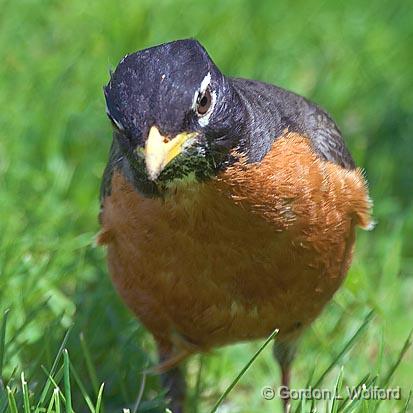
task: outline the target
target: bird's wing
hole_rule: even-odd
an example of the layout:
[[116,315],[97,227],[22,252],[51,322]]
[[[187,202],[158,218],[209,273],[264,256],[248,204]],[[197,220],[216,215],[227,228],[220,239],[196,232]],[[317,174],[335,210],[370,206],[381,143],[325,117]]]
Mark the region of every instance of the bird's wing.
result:
[[332,119],[321,107],[301,96],[276,86],[256,81],[236,78],[231,78],[230,80],[247,110],[250,121],[252,140],[250,144],[256,148],[262,148],[261,153],[252,153],[252,161],[258,161],[267,152],[274,139],[280,136],[285,129],[305,135],[309,138],[315,151],[321,158],[335,163],[347,169],[354,169],[355,165],[336,124]]
[[340,131],[337,126],[328,113],[314,103],[304,99],[304,107],[305,105],[303,132],[309,136],[316,151],[323,159],[333,162],[347,169],[355,169],[355,164],[346,146]]
[[101,183],[100,190],[100,203],[102,207],[105,198],[110,195],[111,191],[111,184],[113,173],[116,167],[121,163],[123,159],[116,137],[114,135],[111,147],[110,146],[109,157],[108,162],[104,170]]

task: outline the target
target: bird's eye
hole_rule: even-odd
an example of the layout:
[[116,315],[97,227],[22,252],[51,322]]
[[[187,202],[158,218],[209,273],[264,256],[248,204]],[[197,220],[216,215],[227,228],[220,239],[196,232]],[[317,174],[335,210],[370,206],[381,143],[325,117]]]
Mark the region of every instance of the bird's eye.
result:
[[199,94],[197,100],[197,108],[196,108],[198,115],[202,116],[206,114],[210,108],[211,107],[212,99],[210,91],[208,89],[204,92]]

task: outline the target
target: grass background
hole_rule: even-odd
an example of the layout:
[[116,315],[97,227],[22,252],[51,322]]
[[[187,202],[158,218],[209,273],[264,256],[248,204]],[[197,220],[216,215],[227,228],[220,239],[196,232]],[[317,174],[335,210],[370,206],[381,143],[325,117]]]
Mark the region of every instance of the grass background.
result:
[[[133,405],[142,386],[142,368],[155,360],[152,340],[122,305],[108,279],[103,252],[92,243],[97,232],[98,189],[110,142],[111,129],[105,116],[102,86],[108,79],[108,69],[113,68],[124,54],[149,46],[179,38],[195,37],[201,41],[225,74],[269,81],[303,94],[327,108],[339,124],[357,163],[365,168],[370,185],[377,225],[373,232],[358,234],[357,254],[344,287],[313,327],[305,334],[293,373],[292,387],[304,386],[313,370],[316,378],[333,360],[370,310],[376,315],[348,353],[338,361],[322,383],[332,389],[343,364],[343,384],[356,385],[367,373],[381,384],[394,363],[413,324],[413,209],[412,198],[413,144],[413,10],[409,1],[342,1],[298,0],[294,2],[255,1],[249,0],[195,2],[187,0],[165,1],[0,0],[0,311],[10,309],[0,367],[0,411],[9,411],[4,385],[8,383],[20,401],[19,375],[24,370],[32,405],[36,404],[47,377],[67,329],[72,326],[67,343],[72,365],[92,399],[96,399],[100,383],[104,382],[103,404],[106,412],[119,412]],[[248,343],[220,349],[207,356],[193,358],[187,365],[191,400],[190,411],[208,412],[226,387],[254,353],[260,343]],[[278,384],[278,370],[267,348],[230,394],[221,412],[280,412],[279,400],[266,401],[260,396],[262,386]],[[409,349],[389,383],[402,388],[402,402],[364,403],[356,411],[401,412],[413,383],[413,354]],[[163,410],[157,377],[147,377],[139,411],[156,412]],[[72,401],[75,412],[88,411],[84,398],[72,377]],[[59,380],[63,372],[57,369],[55,379]]]

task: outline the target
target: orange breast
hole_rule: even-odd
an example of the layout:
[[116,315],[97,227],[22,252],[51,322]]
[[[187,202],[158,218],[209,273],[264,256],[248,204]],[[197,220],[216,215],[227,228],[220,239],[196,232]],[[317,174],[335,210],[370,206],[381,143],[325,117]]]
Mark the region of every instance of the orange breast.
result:
[[163,342],[187,342],[200,350],[241,340],[260,338],[279,328],[281,338],[294,334],[314,319],[338,288],[350,265],[355,225],[368,226],[370,205],[364,180],[360,170],[347,171],[334,164],[319,159],[312,151],[306,138],[296,135],[288,135],[277,140],[263,161],[258,164],[247,164],[242,159],[215,179],[204,183],[179,182],[164,198],[144,198],[118,171],[113,175],[111,195],[104,200],[100,243],[107,244],[109,269],[119,293],[157,340]]

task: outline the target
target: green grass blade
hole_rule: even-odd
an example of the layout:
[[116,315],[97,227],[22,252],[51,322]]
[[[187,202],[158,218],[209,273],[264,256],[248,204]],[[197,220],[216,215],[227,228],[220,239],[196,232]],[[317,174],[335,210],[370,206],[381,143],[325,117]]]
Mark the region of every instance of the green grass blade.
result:
[[7,387],[11,387],[12,384],[11,384],[15,376],[17,368],[15,367],[12,372],[6,385],[6,387],[2,380],[0,378],[0,391],[1,395],[0,402],[0,412],[2,413],[6,413],[8,410],[8,404],[9,406],[8,400],[8,396]]
[[242,369],[240,372],[232,382],[227,388],[218,400],[212,409],[210,413],[216,412],[218,408],[226,397],[231,391],[255,360],[265,348],[274,338],[277,334],[279,330],[275,329],[271,334],[253,356],[249,361]]
[[338,377],[336,383],[334,391],[334,397],[331,404],[330,413],[337,413],[339,404],[338,402],[340,395],[341,397],[341,392],[343,381],[343,368],[342,366]]
[[134,406],[132,410],[132,413],[137,413],[144,391],[146,383],[146,374],[145,371],[142,375],[142,378],[140,387],[137,398],[135,402]]
[[21,382],[22,386],[23,400],[24,412],[27,413],[31,413],[31,410],[29,396],[29,392],[27,382],[25,379],[23,371],[21,374]]
[[[0,413],[5,413],[7,409],[8,401],[7,390],[4,382],[3,381],[1,377],[0,378]],[[12,373],[13,376],[14,372],[14,370]],[[9,383],[6,384],[7,386]]]
[[[50,371],[51,372],[46,372],[47,376],[50,378],[52,378],[57,368],[58,362],[63,351],[66,345],[71,329],[72,328],[69,328],[64,337],[61,344]],[[38,403],[36,407],[36,411],[38,409],[40,405],[43,405],[50,387],[50,382],[51,381],[47,380],[44,386]]]
[[6,348],[5,340],[6,336],[6,332],[7,320],[9,312],[8,308],[3,314],[3,316],[0,328],[0,380],[2,380],[3,374],[4,355]]
[[[342,410],[341,409],[339,410],[344,412],[342,413],[347,413],[354,412],[356,407],[361,404],[363,409],[364,409],[364,399],[360,398],[356,398],[352,399],[348,399],[352,401]],[[377,380],[377,376],[365,383],[367,388],[371,387],[375,385]]]
[[318,388],[324,379],[331,370],[336,366],[338,362],[351,348],[371,320],[374,314],[373,310],[368,313],[360,327],[357,330],[344,346],[342,350],[338,353],[334,359],[321,375],[317,381],[312,387]]
[[[50,399],[48,407],[46,413],[53,413],[53,408],[55,403],[55,399],[53,393],[52,396]],[[37,410],[36,411],[37,413]]]
[[296,411],[297,413],[299,409],[300,411],[300,413],[305,413],[307,411],[306,408],[306,403],[307,399],[304,397],[303,397],[300,402],[299,407]]
[[81,333],[80,336],[80,341],[82,350],[86,365],[86,368],[91,382],[95,393],[95,395],[97,395],[99,390],[99,382],[97,376],[96,370],[92,361],[92,359],[91,354],[83,333]]
[[9,388],[11,387],[7,387],[8,399],[9,406],[10,410],[11,413],[18,413],[17,405],[16,402],[13,391]]
[[3,386],[2,384],[0,387],[0,413],[5,413],[7,409],[8,406],[7,391]]
[[102,383],[102,385],[100,387],[97,398],[95,409],[95,413],[99,413],[101,412],[102,402],[103,397],[104,383]]
[[[351,400],[349,395],[347,395],[347,397],[342,400],[338,407],[338,411],[342,412],[345,407],[350,400]],[[366,374],[358,383],[355,387],[358,388],[362,386],[367,383],[370,377],[370,374]]]
[[406,413],[408,412],[407,408],[408,409],[410,402],[412,394],[412,389],[411,391],[410,389],[409,394],[403,409],[399,412],[402,413]]
[[84,385],[72,362],[70,362],[71,373],[75,380],[75,381],[78,386],[85,401],[88,406],[91,413],[95,413],[95,408],[89,395],[88,394]]
[[61,408],[60,397],[61,393],[59,388],[55,388],[53,394],[54,401],[55,407],[55,413],[61,413]]
[[56,375],[58,378],[59,376],[59,380],[55,380],[47,371],[44,367],[45,366],[42,366],[42,370],[44,371],[50,382],[54,387],[54,391],[57,390],[59,391],[59,395],[65,405],[66,402],[65,397],[61,390],[60,389],[57,383],[60,379],[61,374],[58,373],[63,373],[63,366]]
[[408,349],[409,349],[412,344],[412,338],[413,330],[411,330],[400,352],[396,361],[392,367],[389,370],[381,385],[383,388],[387,386],[391,379],[401,362]]
[[66,412],[69,413],[73,413],[71,395],[70,374],[70,361],[67,349],[64,349],[63,354],[64,379],[64,385],[66,404]]
[[[401,362],[409,348],[411,347],[412,343],[411,339],[412,339],[413,330],[411,330],[406,340],[405,341],[396,361],[390,368],[386,376],[382,382],[380,383],[380,387],[385,389],[388,385],[391,379]],[[376,401],[375,402],[375,408],[372,410],[375,412],[377,411],[382,400],[378,400]]]

